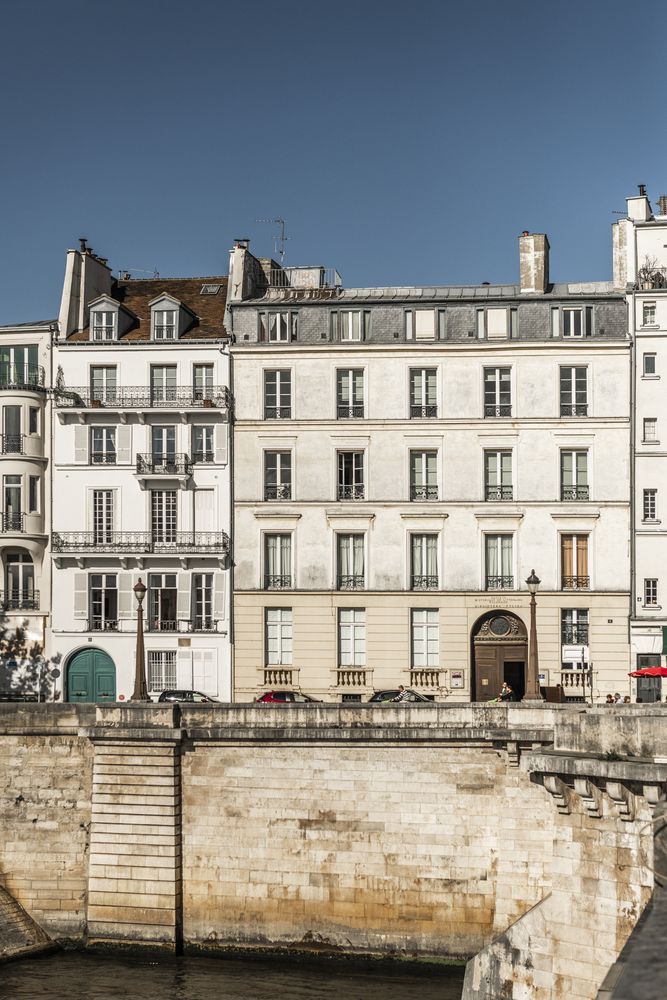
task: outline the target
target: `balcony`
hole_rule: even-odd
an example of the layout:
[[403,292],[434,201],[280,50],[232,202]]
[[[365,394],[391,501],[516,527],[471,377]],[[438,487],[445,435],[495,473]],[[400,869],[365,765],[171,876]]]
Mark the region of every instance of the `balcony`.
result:
[[581,670],[568,669],[560,671],[560,678],[559,682],[566,694],[570,693],[574,694],[577,689],[583,693],[587,688],[590,692],[591,680],[589,669]]
[[505,417],[511,417],[511,404],[484,404],[484,418]]
[[590,589],[590,576],[562,576],[562,589],[575,591],[582,590],[586,590]]
[[589,501],[589,485],[579,485],[577,486],[563,486],[561,489],[561,501]]
[[192,475],[192,462],[187,454],[176,454],[150,453],[148,454],[137,454],[136,463],[136,475],[141,478],[148,478],[152,477],[161,479],[170,478],[176,478],[184,481]]
[[229,541],[226,532],[202,531],[176,531],[163,533],[112,531],[101,530],[88,532],[52,532],[52,549],[54,553],[71,553],[76,554],[97,553],[118,553],[124,555],[134,554],[179,555],[189,553],[198,553],[214,555],[219,557],[228,555]]
[[338,489],[338,500],[346,501],[355,500],[363,500],[365,495],[365,489],[364,484],[347,485],[339,484]]
[[[119,623],[118,619],[104,618],[97,616],[88,619],[88,631],[103,632],[119,632]],[[134,619],[131,620],[134,627]]]
[[178,386],[172,387],[124,386],[123,387],[107,388],[74,387],[55,390],[54,399],[56,407],[63,409],[92,409],[125,410],[165,409],[178,410],[193,408],[212,408],[222,410],[229,410],[231,403],[231,396],[227,387],[219,386],[206,387]]
[[363,575],[339,575],[337,578],[337,589],[343,591],[354,591],[363,590],[365,587],[365,579]]
[[438,501],[438,486],[417,486],[413,485],[411,488],[411,501]]
[[21,592],[11,590],[7,592],[0,592],[0,609],[4,612],[10,612],[23,610],[38,611],[40,603],[40,596],[39,591],[26,590]]
[[214,451],[210,449],[206,449],[202,450],[195,450],[192,459],[193,464],[209,464],[215,461]]
[[581,625],[563,626],[561,634],[561,641],[563,645],[588,645],[589,635],[589,628],[588,624],[579,624]]
[[277,590],[290,589],[292,585],[291,574],[282,575],[271,574],[264,577],[264,589],[269,590]]
[[355,404],[351,405],[337,404],[337,419],[363,419],[364,415],[364,404]]
[[654,267],[652,268],[640,268],[638,279],[633,287],[637,290],[654,290],[667,288],[667,268],[661,267]]
[[0,363],[0,390],[36,391],[45,392],[45,372],[43,366],[28,364],[14,364],[6,363]]
[[265,501],[274,501],[291,500],[291,484],[267,484],[265,486],[264,497]]
[[264,415],[265,419],[291,419],[291,406],[265,406],[265,410]]
[[410,687],[433,690],[440,688],[440,670],[432,668],[411,668],[410,673]]
[[485,499],[492,502],[499,501],[513,501],[513,487],[505,485],[503,486],[493,486],[487,485],[485,488]]
[[486,581],[486,591],[514,590],[513,576],[487,576]]
[[588,414],[588,405],[585,403],[565,403],[561,402],[560,407],[560,415],[567,417],[586,417]]
[[342,283],[341,277],[335,268],[320,266],[304,267],[287,267],[271,268],[264,272],[269,289],[278,289],[308,291],[327,289],[331,290],[341,287]]
[[339,667],[336,672],[336,686],[343,688],[363,688],[369,686],[371,671],[363,668],[357,668]]
[[2,512],[1,517],[2,532],[14,532],[23,533],[25,530],[25,514],[22,512],[15,512]]
[[415,404],[411,404],[410,409],[410,419],[431,418],[437,418],[437,404],[427,404],[423,405]]
[[413,575],[411,581],[411,589],[414,591],[423,591],[438,590],[439,582],[437,575]]
[[293,687],[296,682],[298,671],[284,667],[265,667],[263,674],[263,685],[268,688],[281,687]]
[[22,434],[16,435],[1,434],[0,437],[0,454],[7,455],[24,455],[24,437]]
[[95,465],[115,465],[117,460],[117,456],[115,451],[91,451],[90,456],[90,464]]

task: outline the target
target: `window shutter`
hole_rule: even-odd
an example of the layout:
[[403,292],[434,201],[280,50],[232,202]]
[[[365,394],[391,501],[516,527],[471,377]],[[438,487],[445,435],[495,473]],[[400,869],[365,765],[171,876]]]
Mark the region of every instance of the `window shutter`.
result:
[[186,573],[179,573],[178,578],[177,603],[177,617],[179,621],[190,622],[192,617],[191,610],[191,575]]
[[131,427],[126,425],[119,425],[116,430],[117,446],[117,460],[118,464],[129,464],[131,461]]
[[662,653],[667,655],[667,626],[662,626]]
[[74,427],[74,461],[78,464],[87,464],[88,460],[88,445],[89,427],[78,425]]
[[192,649],[179,647],[177,651],[176,664],[176,672],[177,680],[176,687],[179,689],[189,690],[193,688],[192,653]]
[[218,425],[214,429],[215,455],[215,463],[223,465],[227,463],[228,439],[228,426],[227,423]]
[[201,649],[197,650],[193,650],[193,688],[203,693],[214,697],[218,695],[217,674],[215,660],[215,651],[211,649]]
[[120,573],[118,577],[118,609],[119,619],[133,618],[136,610],[136,600],[134,596],[132,588],[135,582],[131,573]]
[[87,617],[88,609],[88,578],[86,573],[74,573],[74,618],[80,619]]
[[213,617],[218,622],[224,622],[226,618],[225,607],[225,574],[217,571],[214,575]]

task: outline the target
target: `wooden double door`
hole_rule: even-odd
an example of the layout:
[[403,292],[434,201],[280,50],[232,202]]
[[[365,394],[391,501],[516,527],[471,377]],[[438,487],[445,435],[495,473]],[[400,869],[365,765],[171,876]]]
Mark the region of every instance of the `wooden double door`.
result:
[[516,700],[521,700],[525,692],[527,656],[527,637],[525,627],[520,619],[503,612],[496,612],[477,624],[472,636],[473,684],[473,700],[481,702],[491,701],[498,698],[503,682],[511,686]]
[[107,653],[98,649],[86,649],[76,653],[69,664],[67,672],[67,700],[71,702],[113,702],[116,698],[116,669],[113,661]]

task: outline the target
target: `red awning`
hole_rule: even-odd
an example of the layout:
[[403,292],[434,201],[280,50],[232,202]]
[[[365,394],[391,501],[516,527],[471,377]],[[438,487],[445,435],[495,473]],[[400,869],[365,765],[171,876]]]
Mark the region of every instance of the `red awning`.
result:
[[639,669],[629,673],[629,676],[636,677],[667,677],[667,668],[655,666],[653,667],[648,667]]

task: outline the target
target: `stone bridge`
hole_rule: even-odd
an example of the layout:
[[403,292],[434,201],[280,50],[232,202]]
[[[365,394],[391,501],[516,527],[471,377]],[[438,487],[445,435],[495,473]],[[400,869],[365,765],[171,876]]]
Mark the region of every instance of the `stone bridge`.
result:
[[0,883],[53,940],[198,949],[287,947],[386,955],[468,959],[465,1000],[594,998],[653,893],[654,827],[667,787],[667,709],[655,705],[592,708],[582,705],[255,705],[64,705],[0,705]]

